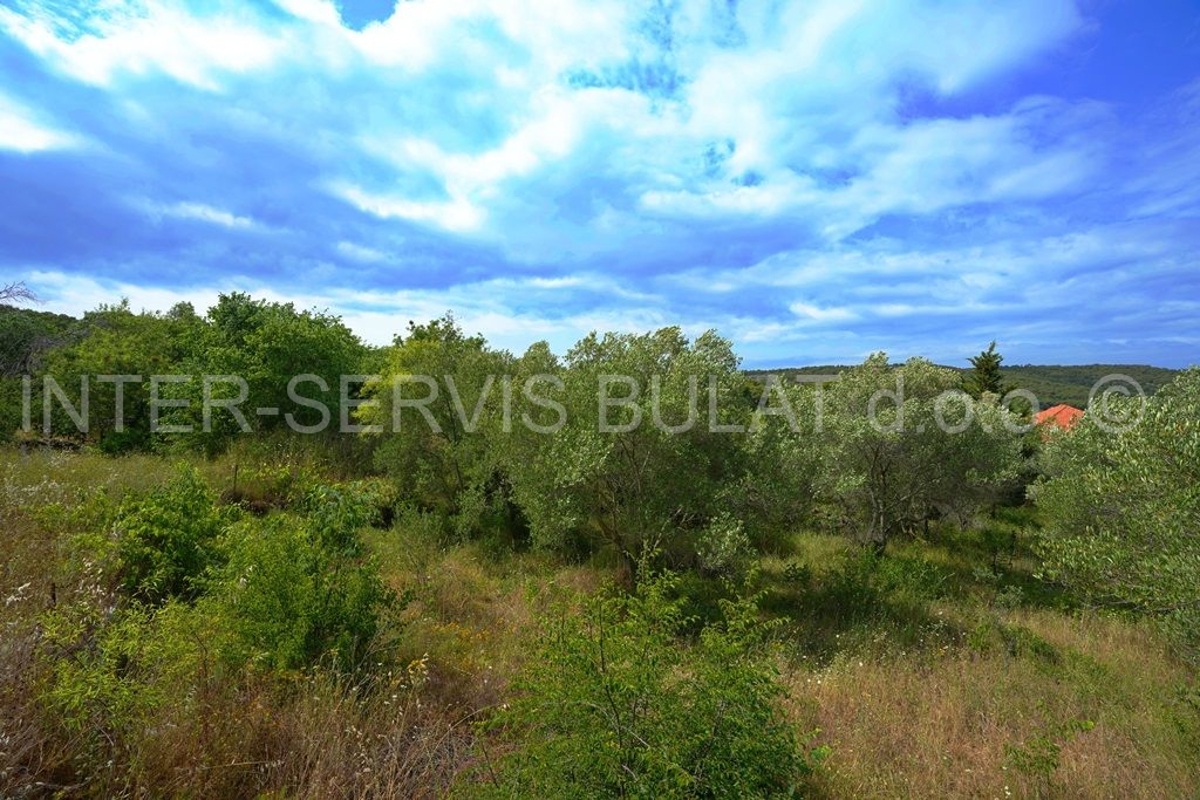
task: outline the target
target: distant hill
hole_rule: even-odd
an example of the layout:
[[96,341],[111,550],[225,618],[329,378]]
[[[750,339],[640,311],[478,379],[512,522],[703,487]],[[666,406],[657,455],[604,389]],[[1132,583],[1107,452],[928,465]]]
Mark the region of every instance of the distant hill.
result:
[[1178,374],[1179,370],[1143,365],[1124,365],[1096,364],[1076,366],[1025,365],[1000,368],[1002,373],[1011,385],[1029,390],[1037,396],[1043,408],[1061,403],[1065,403],[1079,408],[1086,408],[1089,394],[1098,381],[1110,375],[1121,375],[1130,377],[1140,385],[1147,395],[1151,395],[1168,383]]
[[[1094,364],[1090,365],[1025,365],[1002,367],[1001,371],[1010,387],[1029,390],[1037,397],[1042,408],[1064,403],[1080,408],[1086,408],[1090,392],[1100,379],[1110,375],[1123,375],[1134,379],[1149,396],[1178,375],[1178,370],[1142,365]],[[836,365],[825,365],[767,370],[747,370],[748,376],[760,378],[773,374],[792,379],[798,376],[836,373],[848,367]],[[948,367],[966,373],[966,368]]]

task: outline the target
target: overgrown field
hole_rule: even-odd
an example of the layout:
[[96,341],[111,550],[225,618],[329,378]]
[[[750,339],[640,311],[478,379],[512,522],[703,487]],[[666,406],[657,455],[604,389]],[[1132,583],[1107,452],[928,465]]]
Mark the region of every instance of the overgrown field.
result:
[[388,347],[367,347],[337,317],[228,294],[202,317],[185,303],[164,314],[103,307],[79,320],[14,311],[0,317],[10,352],[0,377],[0,515],[0,797],[389,797],[679,798],[812,797],[1200,797],[1200,369],[1183,370],[1150,397],[1103,395],[1068,432],[1033,427],[1033,402],[1013,403],[993,342],[965,376],[916,357],[898,365],[879,352],[821,384],[751,380],[728,341],[713,332],[590,333],[561,357],[539,342],[518,356],[465,333],[451,315],[410,327]]
[[[563,771],[589,756],[593,792],[640,787],[606,782],[623,746],[605,736],[606,703],[651,742],[651,753],[625,752],[653,792],[715,796],[788,791],[815,797],[1195,797],[1200,791],[1200,688],[1155,628],[1131,615],[1089,610],[1063,590],[1032,577],[1039,564],[1028,548],[1038,521],[1029,509],[1004,509],[965,528],[935,523],[927,537],[895,539],[881,558],[833,535],[795,531],[759,560],[740,586],[690,572],[631,595],[611,589],[622,566],[602,553],[581,559],[485,541],[453,541],[424,513],[382,514],[378,482],[335,480],[311,454],[230,454],[217,460],[5,451],[0,460],[3,572],[0,576],[0,786],[5,797],[570,795]],[[715,749],[695,751],[710,731],[688,726],[689,717],[718,730]],[[744,783],[684,768],[680,764],[738,772]]]

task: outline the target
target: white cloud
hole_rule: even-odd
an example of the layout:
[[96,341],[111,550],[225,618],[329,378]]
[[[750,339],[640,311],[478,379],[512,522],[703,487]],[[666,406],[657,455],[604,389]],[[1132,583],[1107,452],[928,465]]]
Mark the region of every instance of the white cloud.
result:
[[53,271],[32,271],[26,282],[44,302],[42,309],[79,317],[103,304],[117,304],[124,298],[129,300],[131,308],[137,311],[165,312],[178,302],[192,302],[198,313],[203,314],[206,309],[216,304],[220,290],[208,287],[199,287],[184,290],[152,287],[144,285]]
[[182,202],[161,208],[162,215],[185,219],[192,219],[210,223],[233,229],[249,229],[259,226],[252,218],[236,215],[229,212],[203,203],[187,202]]
[[790,304],[789,309],[798,317],[804,320],[809,320],[819,322],[843,322],[857,319],[859,315],[848,307],[823,307],[807,302],[798,301]]
[[339,241],[336,247],[337,251],[343,255],[357,261],[372,263],[386,261],[388,258],[387,254],[375,248],[348,241]]
[[[792,2],[722,13],[706,0],[690,0],[675,7],[669,48],[647,32],[647,7],[638,3],[413,0],[397,4],[391,16],[357,31],[346,28],[331,0],[276,0],[292,16],[282,23],[235,4],[197,13],[171,0],[94,16],[68,36],[48,12],[23,14],[0,8],[0,27],[59,69],[85,82],[111,87],[121,75],[163,74],[205,90],[227,90],[227,75],[270,72],[299,88],[295,96],[262,98],[292,136],[317,125],[313,143],[327,158],[344,152],[379,165],[369,186],[357,170],[332,164],[319,184],[366,213],[492,238],[513,254],[559,249],[558,236],[570,239],[570,251],[586,254],[624,245],[627,235],[613,235],[615,219],[625,232],[645,222],[622,218],[605,192],[624,191],[651,217],[678,219],[737,217],[748,220],[796,214],[835,241],[892,212],[926,214],[969,201],[1050,196],[1075,186],[1094,164],[1071,143],[1034,143],[1028,133],[1047,121],[1026,111],[962,120],[896,121],[897,75],[949,94],[1044,51],[1083,26],[1068,0],[1018,0],[1003,6],[872,0]],[[610,185],[580,209],[562,209],[542,189],[571,182]],[[404,178],[428,175],[444,196],[412,193]],[[716,142],[730,147],[719,163],[706,163],[705,151]],[[736,23],[740,46],[727,47],[717,34]],[[654,96],[655,80],[674,82],[667,99]],[[446,108],[446,119],[427,120],[418,108]],[[341,86],[359,91],[353,105],[341,106]],[[846,180],[825,185],[823,173],[845,174]]]
[[380,218],[397,218],[424,223],[430,223],[447,231],[462,233],[473,231],[480,226],[484,218],[484,211],[467,200],[458,197],[447,201],[416,201],[401,197],[369,192],[357,186],[339,182],[330,186],[330,191],[362,211]]
[[274,0],[279,7],[301,19],[318,24],[332,26],[341,25],[341,19],[337,6],[329,0]]
[[[228,0],[185,8],[178,0],[121,6],[107,1],[102,10],[74,23],[24,4],[0,9],[0,33],[23,43],[55,73],[86,84],[97,105],[44,117],[0,99],[0,147],[28,152],[97,140],[125,175],[159,190],[139,208],[148,215],[204,221],[203,242],[182,245],[200,261],[222,249],[221,232],[267,228],[244,209],[289,222],[288,236],[270,236],[248,263],[295,264],[291,301],[330,304],[375,341],[388,341],[408,318],[427,319],[453,307],[465,323],[509,346],[539,334],[567,346],[589,328],[639,329],[677,321],[726,329],[760,356],[813,347],[824,353],[868,351],[908,323],[919,328],[925,318],[1059,313],[1064,301],[1091,292],[1085,273],[1123,259],[1144,264],[1173,255],[1184,270],[1189,234],[1103,227],[1064,234],[1097,217],[1152,215],[1188,222],[1196,197],[1195,87],[1170,101],[1171,112],[1131,124],[1124,108],[1044,97],[1009,98],[1041,60],[1087,27],[1069,0],[1014,0],[1010,3],[862,0],[725,4],[701,0],[673,2],[669,27],[648,2],[406,0],[386,19],[351,31],[332,0],[276,0],[284,15]],[[297,288],[343,283],[348,268],[383,284],[452,285],[441,289],[342,292]],[[281,299],[263,282],[233,275],[227,285]],[[920,331],[904,345],[952,346]],[[993,93],[991,80],[1018,72],[1024,77]],[[163,77],[207,93],[162,85]],[[55,129],[66,118],[78,132]]]
[[[780,254],[753,268],[659,279],[661,294],[641,292],[620,278],[584,272],[558,277],[496,277],[439,288],[390,290],[377,288],[280,288],[248,276],[222,278],[219,291],[239,290],[273,301],[331,310],[371,343],[386,344],[411,320],[425,321],[452,309],[465,331],[482,333],[493,345],[520,353],[536,339],[546,339],[561,354],[590,330],[639,332],[681,322],[691,335],[712,327],[729,337],[750,363],[849,363],[884,348],[897,360],[920,354],[946,363],[959,363],[995,337],[1011,363],[1045,362],[1044,342],[1056,341],[1055,360],[1069,362],[1086,356],[1088,343],[1114,337],[1107,327],[1115,318],[1139,330],[1154,327],[1156,341],[1177,350],[1195,342],[1193,304],[1144,292],[1146,281],[1171,280],[1174,249],[1154,227],[1108,226],[1066,236],[1031,239],[1001,237],[929,251],[881,241],[853,250]],[[164,310],[180,300],[190,300],[202,311],[214,302],[219,288],[204,283],[188,289],[148,289],[127,283],[41,271],[26,279],[52,310],[76,314],[127,295],[135,307]],[[680,315],[681,305],[702,296],[689,281],[699,277],[723,286],[716,302]],[[748,313],[745,298],[767,296],[787,313]],[[1145,360],[1145,336],[1108,355]],[[680,299],[679,285],[687,285],[690,298]],[[1113,265],[1097,273],[1097,259]]]
[[[353,331],[373,345],[387,344],[404,331],[409,320],[424,322],[452,310],[460,326],[469,333],[482,333],[492,346],[523,352],[534,340],[547,339],[557,352],[563,353],[590,330],[642,332],[672,323],[658,307],[662,301],[651,298],[647,304],[555,313],[553,304],[540,304],[537,311],[514,308],[511,300],[537,294],[556,295],[568,287],[537,279],[494,279],[442,289],[388,291],[380,289],[281,290],[249,275],[224,279],[219,286],[199,284],[178,288],[149,288],[136,284],[49,271],[34,271],[26,281],[45,303],[43,309],[78,316],[103,304],[114,304],[127,297],[135,310],[165,311],[179,302],[191,302],[200,314],[216,304],[219,294],[238,290],[271,302],[292,302],[299,309],[316,308],[338,314]],[[610,285],[602,277],[580,277],[582,282],[594,288]]]
[[152,3],[139,9],[124,9],[124,13],[95,16],[76,36],[60,36],[61,21],[45,14],[25,16],[0,7],[0,28],[68,75],[91,85],[111,86],[120,75],[149,76],[160,73],[190,85],[210,91],[221,89],[219,76],[224,73],[240,73],[264,67],[274,62],[283,52],[284,42],[256,27],[253,21],[236,14],[197,16],[170,3]]
[[80,138],[74,134],[55,129],[38,121],[38,115],[0,93],[0,148],[26,153],[74,147],[82,143]]

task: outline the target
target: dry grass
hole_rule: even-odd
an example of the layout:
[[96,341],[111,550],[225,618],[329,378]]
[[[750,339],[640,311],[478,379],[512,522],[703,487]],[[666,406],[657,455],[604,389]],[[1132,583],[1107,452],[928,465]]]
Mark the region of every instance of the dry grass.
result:
[[58,453],[39,453],[23,458],[14,451],[0,451],[0,591],[0,788],[29,785],[40,780],[54,785],[68,770],[70,754],[62,742],[55,741],[46,730],[34,689],[41,674],[35,655],[38,642],[36,616],[50,606],[57,591],[54,587],[58,557],[58,537],[35,522],[33,511],[47,502],[62,502],[77,496],[75,476],[81,465],[76,457]]
[[393,530],[368,532],[367,544],[380,561],[385,582],[408,601],[397,622],[400,652],[404,658],[428,657],[429,685],[438,702],[461,713],[478,713],[501,702],[509,681],[523,665],[539,614],[558,591],[594,592],[603,580],[601,573],[587,567],[563,565],[541,553],[511,554],[497,561],[478,544],[442,546],[424,532],[405,529],[403,519]]
[[[36,659],[38,614],[46,607],[63,558],[62,539],[72,532],[43,511],[50,503],[70,508],[159,485],[171,475],[167,460],[146,456],[111,459],[87,454],[0,455],[0,797],[192,796],[197,797],[436,797],[479,761],[477,721],[505,699],[537,633],[537,619],[560,589],[590,593],[612,578],[610,569],[571,565],[534,553],[500,555],[479,543],[447,545],[418,517],[403,515],[391,529],[363,532],[387,582],[406,601],[387,618],[379,678],[354,685],[321,672],[281,677],[205,670],[171,702],[97,756],[47,714],[36,700],[44,666]],[[996,564],[972,537],[896,547],[885,583],[856,593],[857,573],[839,572],[852,554],[843,539],[798,534],[789,553],[763,559],[761,579],[770,593],[767,611],[787,617],[795,658],[783,670],[790,712],[802,730],[821,729],[818,741],[832,750],[812,789],[819,796],[877,798],[971,797],[1137,798],[1200,797],[1200,699],[1193,672],[1172,657],[1152,630],[1120,618],[1068,610],[1031,580],[1027,554],[1016,553],[995,579],[972,575],[981,564]],[[233,457],[196,464],[218,490],[231,484]],[[1000,585],[1026,587],[1025,600],[1006,607],[996,602]],[[931,564],[947,576],[934,594],[915,568]],[[846,597],[877,604],[864,610],[838,607]],[[70,590],[59,588],[59,603],[70,601]]]
[[[833,748],[820,779],[820,793],[830,797],[895,798],[961,797],[982,798],[1155,798],[1200,796],[1200,764],[1195,757],[1197,722],[1193,712],[1178,699],[1180,690],[1194,682],[1194,676],[1172,658],[1153,634],[1126,621],[1093,615],[1067,616],[1049,611],[1021,611],[1000,616],[999,624],[1029,634],[1028,647],[1018,642],[1015,653],[1002,641],[938,649],[901,658],[869,659],[842,653],[823,670],[796,669],[787,676],[793,713],[802,726],[821,729],[819,741]],[[1048,743],[1061,748],[1056,760],[1044,749]]]
[[[268,795],[283,797],[432,797],[443,791],[473,752],[472,717],[441,703],[426,660],[401,661],[397,676],[377,684],[353,686],[323,673],[281,679],[203,671],[190,685],[179,687],[179,700],[156,710],[138,729],[111,736],[65,728],[37,700],[46,676],[46,663],[38,658],[38,615],[51,605],[54,581],[58,603],[70,603],[73,589],[62,581],[64,542],[75,532],[76,512],[160,485],[171,475],[170,460],[145,455],[114,459],[88,454],[36,453],[26,456],[0,450],[0,553],[0,779],[0,797],[196,796],[217,798]],[[216,487],[230,479],[231,463],[197,462]],[[66,513],[46,513],[53,506]]]

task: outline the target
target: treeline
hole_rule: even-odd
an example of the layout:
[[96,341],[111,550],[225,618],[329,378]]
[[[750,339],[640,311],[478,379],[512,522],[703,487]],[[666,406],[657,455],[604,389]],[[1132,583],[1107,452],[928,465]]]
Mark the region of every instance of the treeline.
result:
[[1168,384],[1178,375],[1180,371],[1145,365],[1094,364],[1072,366],[1019,365],[1002,368],[1002,372],[1007,380],[1032,392],[1038,397],[1043,407],[1064,403],[1086,410],[1094,387],[1102,378],[1112,375],[1122,375],[1130,377],[1139,384],[1147,395],[1152,395]]
[[[864,545],[827,586],[829,602],[878,603],[864,587],[907,570],[896,539],[932,540],[1034,499],[1042,529],[1031,531],[1043,579],[1096,606],[1113,606],[1159,622],[1184,656],[1200,659],[1200,369],[1187,370],[1149,399],[1112,397],[1069,432],[1031,429],[1028,418],[1000,401],[1007,385],[993,344],[963,373],[917,358],[894,365],[880,352],[820,383],[755,379],[743,372],[730,342],[712,331],[690,339],[675,327],[642,334],[590,333],[560,357],[542,342],[514,355],[462,330],[452,315],[409,326],[389,347],[367,347],[337,317],[232,293],[201,316],[184,304],[162,314],[105,306],[77,321],[7,313],[0,322],[27,333],[4,380],[6,426],[27,447],[67,441],[115,455],[147,451],[185,454],[173,476],[141,491],[62,491],[55,481],[16,481],[17,472],[36,461],[10,452],[0,513],[38,533],[17,541],[59,549],[48,608],[24,618],[2,657],[17,665],[2,697],[37,748],[9,758],[21,775],[99,796],[145,793],[238,796],[309,782],[328,742],[356,741],[347,782],[359,796],[401,796],[432,780],[469,796],[795,796],[822,755],[786,717],[759,572],[766,556],[788,557],[796,530],[824,531]],[[448,721],[430,715],[430,637],[399,641],[425,613],[413,587],[389,587],[364,537],[382,542],[402,531],[443,548],[461,544],[499,557],[600,564],[619,578],[609,591],[565,598],[531,625],[540,633],[510,693]],[[487,728],[475,732],[471,756],[445,750],[477,712]],[[211,458],[224,453],[232,462],[232,486],[203,477]],[[797,563],[784,572],[793,599],[805,596],[810,569]],[[25,608],[36,582],[24,579],[4,607]],[[25,388],[38,394],[31,431],[21,430]],[[285,731],[276,718],[307,709],[304,723]],[[287,450],[308,456],[279,463],[261,454]],[[417,587],[431,576],[417,565]]]
[[[289,381],[296,375],[311,374],[333,387],[325,391],[309,385],[306,397],[335,403],[340,375],[364,371],[373,352],[334,315],[296,310],[292,304],[271,303],[237,293],[222,296],[203,318],[184,302],[163,313],[133,312],[126,301],[116,306],[102,306],[74,322],[25,310],[10,311],[0,317],[0,339],[10,343],[3,371],[3,431],[30,428],[29,434],[88,442],[109,453],[169,448],[220,450],[233,434],[247,430],[260,434],[284,427],[284,416],[260,417],[247,405],[245,421],[227,410],[215,415],[212,408],[232,405],[242,385],[220,380],[220,376],[235,376],[245,382],[245,392],[258,408],[281,408],[287,400]],[[290,403],[286,404],[302,425],[312,420],[312,409]],[[26,401],[19,373],[32,373],[31,399]],[[48,387],[44,379],[51,378],[55,388]],[[153,376],[173,376],[155,382]]]
[[[1104,413],[1089,413],[1080,433],[1053,442],[997,397],[1012,387],[993,342],[964,373],[918,358],[894,365],[881,353],[822,382],[755,379],[743,372],[730,342],[711,331],[689,340],[677,327],[644,334],[591,333],[560,357],[541,341],[518,356],[465,332],[451,315],[409,327],[387,347],[367,347],[338,317],[235,294],[224,295],[203,317],[183,303],[164,313],[135,313],[125,304],[97,309],[76,323],[59,316],[8,310],[0,317],[6,348],[3,430],[38,439],[42,409],[50,409],[51,428],[112,454],[140,449],[220,452],[240,437],[298,437],[353,477],[385,477],[392,511],[420,513],[449,540],[485,538],[505,547],[538,547],[577,557],[602,551],[618,559],[631,578],[651,552],[661,565],[732,577],[797,526],[841,532],[881,552],[896,535],[926,533],[934,520],[967,523],[981,511],[1023,502],[1035,480],[1049,515],[1047,540],[1092,541],[1120,515],[1097,500],[1078,499],[1103,484],[1156,480],[1160,496],[1171,498],[1140,544],[1165,559],[1172,550],[1155,537],[1172,536],[1182,562],[1161,565],[1173,574],[1193,575],[1194,535],[1168,533],[1195,507],[1195,454],[1194,371],[1183,373],[1151,399],[1106,400]],[[1084,568],[1063,566],[1087,549],[1074,543],[1065,549],[1047,545],[1052,575],[1069,582]],[[1107,599],[1174,614],[1192,608],[1188,593],[1160,605],[1113,590]],[[22,369],[32,371],[34,431],[22,434]],[[1129,474],[1131,454],[1143,453],[1145,473]],[[62,392],[42,395],[42,376],[51,376]],[[152,386],[152,375],[179,375],[179,380]],[[1119,582],[1113,569],[1088,584]],[[1138,527],[1130,522],[1114,539],[1121,542]],[[1091,378],[1093,368],[1077,368],[1077,379]]]
[[632,573],[648,551],[674,566],[731,574],[782,531],[816,521],[882,549],[890,537],[947,516],[961,520],[1007,497],[1020,498],[1028,454],[1021,419],[982,392],[966,396],[960,374],[917,358],[896,367],[879,353],[828,384],[794,385],[748,380],[729,341],[710,331],[690,341],[677,327],[644,334],[589,334],[560,358],[539,342],[518,357],[464,332],[451,315],[409,328],[387,348],[366,347],[337,317],[230,293],[202,317],[184,303],[165,313],[134,313],[127,304],[90,311],[78,326],[36,315],[27,320],[44,327],[18,356],[35,377],[24,390],[15,375],[5,379],[6,430],[18,430],[26,413],[34,420],[28,439],[53,434],[79,439],[113,454],[137,449],[221,451],[239,436],[311,434],[313,444],[347,461],[361,474],[387,475],[400,505],[433,515],[449,537],[496,536],[517,546],[531,545],[576,553],[611,550]]
[[[1066,404],[1086,410],[1094,386],[1103,378],[1112,375],[1123,375],[1134,379],[1147,395],[1152,395],[1179,375],[1179,370],[1143,365],[1105,364],[1085,365],[1027,365],[1001,366],[998,373],[1009,386],[1031,392],[1038,400],[1042,409],[1061,404]],[[836,374],[847,368],[844,364],[748,371],[751,376],[758,378],[771,374],[792,380],[823,374]],[[946,367],[967,373],[970,367]]]

